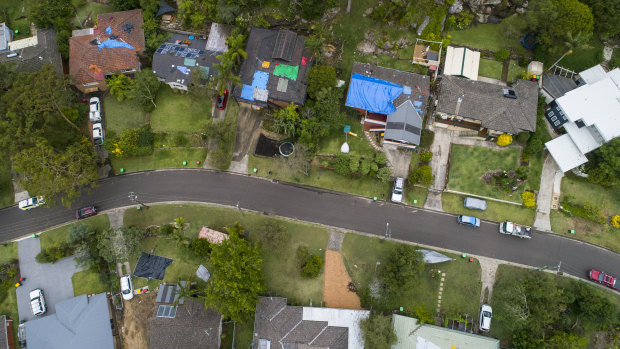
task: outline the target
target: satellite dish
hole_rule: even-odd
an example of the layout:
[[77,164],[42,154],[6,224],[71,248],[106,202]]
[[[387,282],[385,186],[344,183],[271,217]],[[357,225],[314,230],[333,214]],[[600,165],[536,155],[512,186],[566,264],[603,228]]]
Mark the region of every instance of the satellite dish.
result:
[[341,147],[340,151],[342,152],[340,153],[345,153],[345,154],[349,153],[350,149],[348,144],[346,141]]

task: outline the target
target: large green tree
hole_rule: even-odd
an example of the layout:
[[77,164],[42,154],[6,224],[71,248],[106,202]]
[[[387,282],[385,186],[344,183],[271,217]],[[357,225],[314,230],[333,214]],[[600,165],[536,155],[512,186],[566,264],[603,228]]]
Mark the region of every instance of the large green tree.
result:
[[115,97],[119,101],[124,101],[127,97],[134,83],[134,81],[125,75],[121,73],[122,74],[114,75],[106,79],[106,82],[109,89],[110,94]]
[[140,106],[146,111],[153,111],[157,106],[155,102],[158,90],[161,86],[161,83],[153,71],[148,69],[135,73],[134,82],[130,89],[127,92],[127,96]]
[[608,186],[618,184],[620,181],[620,138],[615,138],[610,141],[588,155],[589,161],[586,165],[586,170],[588,174],[588,181]]
[[262,272],[262,260],[259,256],[259,248],[243,239],[239,235],[241,229],[228,229],[229,237],[220,244],[213,246],[210,259],[211,265],[211,278],[208,283],[204,297],[205,305],[216,310],[221,314],[235,321],[242,321],[250,319],[255,310],[256,303],[259,295],[264,289],[264,278]]
[[388,290],[392,292],[397,292],[401,289],[407,287],[416,281],[418,277],[424,269],[424,262],[421,252],[417,251],[412,245],[400,244],[390,256],[385,264],[384,269],[381,274],[382,281]]
[[329,66],[319,65],[314,65],[310,70],[308,74],[308,87],[307,91],[310,98],[315,99],[317,98],[317,95],[322,89],[335,87],[337,78],[336,73],[333,67]]
[[144,231],[134,226],[129,227],[123,227],[116,229],[108,229],[99,234],[97,242],[97,247],[99,252],[99,256],[109,263],[114,263],[117,261],[126,261],[133,255],[138,252],[144,237]]
[[391,322],[391,317],[380,314],[375,314],[373,313],[367,318],[361,321],[360,325],[365,348],[370,349],[390,349],[398,340]]
[[595,20],[594,25],[595,30],[604,37],[608,37],[610,38],[620,34],[620,0],[581,0],[590,7]]

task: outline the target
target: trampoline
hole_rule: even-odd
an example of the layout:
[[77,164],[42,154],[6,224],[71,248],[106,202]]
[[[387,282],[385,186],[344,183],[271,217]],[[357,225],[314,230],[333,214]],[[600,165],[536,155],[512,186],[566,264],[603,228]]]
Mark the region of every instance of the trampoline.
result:
[[290,142],[286,141],[286,142],[281,143],[279,147],[279,151],[282,156],[287,157],[291,155],[294,151],[295,150],[294,145]]

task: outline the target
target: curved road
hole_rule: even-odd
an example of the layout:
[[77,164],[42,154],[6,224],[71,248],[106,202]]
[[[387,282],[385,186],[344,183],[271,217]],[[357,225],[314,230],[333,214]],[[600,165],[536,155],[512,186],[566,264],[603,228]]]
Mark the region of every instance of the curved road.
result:
[[[136,192],[142,202],[185,201],[206,202],[234,206],[239,200],[241,208],[383,236],[388,221],[391,225],[392,238],[484,256],[537,267],[557,265],[561,260],[563,272],[583,278],[590,268],[598,268],[617,276],[620,269],[620,254],[578,241],[549,234],[534,232],[532,239],[522,239],[498,234],[497,223],[485,222],[478,229],[457,225],[454,215],[425,210],[419,208],[377,201],[350,195],[291,185],[275,183],[259,178],[200,170],[170,170],[129,174],[101,180],[98,187],[85,194],[75,203],[74,207],[93,204],[104,210],[132,204],[128,198],[128,192]],[[74,219],[74,211],[61,207],[35,209],[27,212],[20,211],[16,206],[0,210],[0,241],[12,240]]]

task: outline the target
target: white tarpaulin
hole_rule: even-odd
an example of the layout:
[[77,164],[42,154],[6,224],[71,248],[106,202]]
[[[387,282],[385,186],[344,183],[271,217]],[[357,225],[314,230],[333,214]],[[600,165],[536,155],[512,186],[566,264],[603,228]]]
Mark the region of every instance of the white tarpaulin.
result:
[[432,264],[444,262],[453,260],[455,259],[446,256],[440,253],[433,251],[429,250],[422,249],[418,250],[423,254],[424,262],[427,264]]
[[207,281],[208,281],[210,277],[210,273],[207,269],[206,267],[201,264],[198,268],[196,272],[197,277],[198,277],[206,282]]

